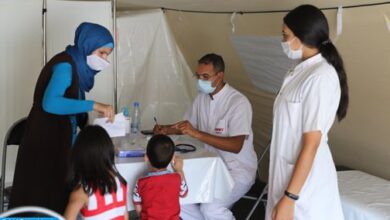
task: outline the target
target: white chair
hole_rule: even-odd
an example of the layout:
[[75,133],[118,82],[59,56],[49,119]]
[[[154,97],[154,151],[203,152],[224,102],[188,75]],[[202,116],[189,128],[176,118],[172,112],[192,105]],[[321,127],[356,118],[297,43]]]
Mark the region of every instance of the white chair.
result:
[[23,206],[25,207],[20,207],[9,210],[1,214],[0,215],[0,219],[4,218],[18,214],[25,213],[32,213],[43,214],[45,218],[46,217],[53,217],[58,219],[59,220],[65,220],[64,217],[53,211],[46,208],[34,206]]

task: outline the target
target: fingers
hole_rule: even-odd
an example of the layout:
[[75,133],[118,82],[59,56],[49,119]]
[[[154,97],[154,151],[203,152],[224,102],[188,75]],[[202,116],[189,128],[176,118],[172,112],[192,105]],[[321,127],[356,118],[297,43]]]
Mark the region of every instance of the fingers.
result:
[[153,132],[156,134],[167,134],[167,128],[165,126],[161,125],[155,125],[153,129]]
[[171,126],[174,128],[179,129],[179,127],[182,127],[188,125],[186,124],[190,124],[189,121],[185,120],[186,121],[181,121],[176,123]]
[[188,121],[181,121],[177,123],[172,126],[174,128],[180,130],[183,134],[187,134],[188,132],[192,127],[191,123]]
[[113,123],[111,122],[114,122],[115,117],[115,113],[113,107],[110,105],[106,105],[104,111],[104,117],[105,117],[109,118],[107,120],[107,122]]
[[114,122],[115,118],[115,112],[112,106],[110,105],[103,104],[98,102],[95,102],[93,108],[93,110],[97,112],[104,117],[108,118],[107,119],[107,122],[111,122],[110,123]]
[[179,129],[179,125],[180,125],[184,122],[181,121],[179,122],[178,122],[172,125],[171,127],[177,129]]
[[175,156],[172,162],[173,162],[172,166],[174,170],[178,171],[182,171],[183,167],[183,159],[177,156]]
[[157,134],[158,134],[161,129],[161,127],[160,126],[156,124],[153,128],[153,132]]
[[175,162],[176,166],[177,167],[181,169],[183,166],[183,159],[179,158],[176,158]]

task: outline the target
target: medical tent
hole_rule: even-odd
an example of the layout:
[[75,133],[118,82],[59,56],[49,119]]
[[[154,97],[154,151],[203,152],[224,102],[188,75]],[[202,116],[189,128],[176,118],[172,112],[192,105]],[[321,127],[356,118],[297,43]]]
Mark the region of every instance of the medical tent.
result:
[[[221,54],[226,63],[225,80],[249,98],[252,105],[255,150],[261,154],[269,141],[271,132],[273,102],[281,85],[284,75],[293,63],[284,56],[280,45],[283,16],[290,10],[301,4],[312,4],[322,9],[329,21],[332,40],[343,57],[348,78],[350,98],[350,106],[346,119],[339,123],[335,122],[330,134],[329,143],[336,163],[364,171],[386,179],[390,179],[390,89],[390,2],[375,0],[278,0],[134,0],[90,1],[40,0],[0,0],[0,135],[1,141],[12,123],[28,114],[32,103],[34,87],[41,68],[53,55],[64,50],[65,46],[73,43],[74,31],[78,24],[84,21],[99,23],[110,29],[115,36],[116,49],[110,59],[111,67],[97,75],[94,89],[88,94],[87,98],[114,105],[118,112],[124,107],[131,107],[132,102],[140,101],[142,129],[151,129],[154,124],[153,117],[157,117],[160,123],[169,124],[182,119],[183,115],[197,94],[196,80],[193,76],[199,58],[210,52]],[[7,171],[12,171],[17,148],[10,152]],[[262,167],[263,180],[266,180],[268,170],[265,162]],[[12,182],[13,172],[7,172],[6,183]]]

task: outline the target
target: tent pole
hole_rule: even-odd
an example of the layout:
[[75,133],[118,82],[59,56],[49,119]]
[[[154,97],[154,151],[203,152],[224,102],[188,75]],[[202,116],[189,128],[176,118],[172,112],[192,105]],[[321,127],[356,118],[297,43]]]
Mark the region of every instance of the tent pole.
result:
[[111,0],[112,7],[113,25],[113,33],[114,37],[115,45],[113,53],[113,69],[114,81],[113,79],[114,85],[114,109],[116,113],[118,109],[118,104],[117,102],[118,100],[117,93],[117,53],[118,43],[116,25],[116,0]]
[[43,67],[46,64],[47,60],[47,26],[47,0],[43,0],[42,16],[42,20],[43,36],[42,40],[43,54]]

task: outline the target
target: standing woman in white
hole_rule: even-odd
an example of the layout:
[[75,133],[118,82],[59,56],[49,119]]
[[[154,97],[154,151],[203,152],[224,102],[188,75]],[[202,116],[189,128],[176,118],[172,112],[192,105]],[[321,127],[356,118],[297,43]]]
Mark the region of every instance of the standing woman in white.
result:
[[301,5],[288,13],[284,18],[282,47],[288,58],[298,60],[298,64],[287,73],[280,91],[274,103],[273,130],[270,160],[269,189],[266,220],[344,220],[339,194],[335,167],[328,144],[328,133],[336,116],[340,122],[346,115],[348,104],[348,89],[346,75],[341,57],[329,38],[329,28],[325,15],[317,8],[310,5]]

